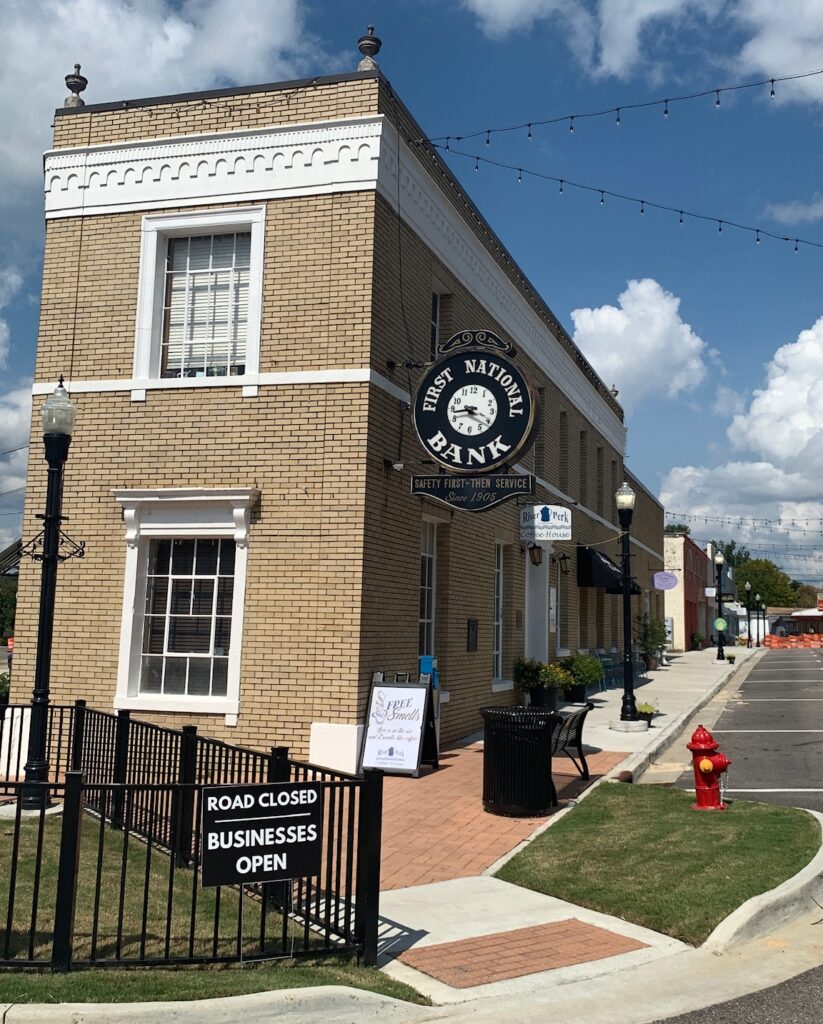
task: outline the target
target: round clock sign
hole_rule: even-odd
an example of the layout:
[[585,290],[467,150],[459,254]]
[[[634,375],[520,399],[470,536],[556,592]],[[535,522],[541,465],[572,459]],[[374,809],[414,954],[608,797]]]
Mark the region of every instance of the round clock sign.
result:
[[528,448],[537,419],[538,403],[536,396],[522,373],[508,357],[484,348],[471,347],[461,349],[441,359],[430,368],[419,384],[414,400],[413,415],[416,432],[425,451],[438,464],[455,473],[488,473],[512,462]]

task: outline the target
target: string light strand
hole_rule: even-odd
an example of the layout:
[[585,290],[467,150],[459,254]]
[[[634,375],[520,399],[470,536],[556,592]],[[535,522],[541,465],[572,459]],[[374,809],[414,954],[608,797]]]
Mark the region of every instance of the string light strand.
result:
[[[823,243],[804,238],[782,235],[765,229],[677,206],[673,206],[613,191],[602,187],[579,182],[492,159],[452,147],[451,153],[474,161],[474,170],[479,172],[481,164],[517,173],[519,177],[526,176],[546,181],[559,183],[561,193],[568,187],[596,194],[602,198],[607,197],[638,206],[642,215],[648,208],[678,215],[680,225],[687,218],[712,223],[718,225],[718,233],[722,234],[724,228],[731,228],[750,233],[759,242],[766,237],[787,243],[793,243],[797,252],[801,244],[814,248],[823,249]],[[432,148],[445,150],[445,146],[438,143],[432,143]]]
[[715,110],[721,106],[720,98],[723,93],[731,93],[770,86],[770,99],[776,96],[774,87],[776,83],[788,82],[823,75],[823,68],[810,71],[724,86],[658,99],[621,104],[601,109],[567,114],[544,119],[534,119],[494,128],[486,128],[466,132],[420,138],[418,143],[459,142],[485,136],[486,144],[490,144],[492,135],[511,133],[528,130],[527,138],[531,139],[535,128],[567,123],[572,134],[576,120],[601,118],[607,116],[614,116],[618,126],[622,123],[621,114],[627,111],[662,107],[664,119],[669,119],[671,104],[695,101],[708,97],[715,97]]

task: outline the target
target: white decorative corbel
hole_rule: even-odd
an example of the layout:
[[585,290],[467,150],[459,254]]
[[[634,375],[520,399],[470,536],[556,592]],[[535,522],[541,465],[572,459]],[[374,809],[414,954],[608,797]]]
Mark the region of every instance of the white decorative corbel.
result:
[[125,505],[123,508],[123,518],[126,528],[125,540],[129,548],[133,548],[137,546],[139,539],[140,529],[139,514],[138,507],[134,505]]
[[234,540],[238,547],[245,548],[248,546],[248,533],[250,514],[250,507],[248,503],[235,505],[232,512],[234,524]]

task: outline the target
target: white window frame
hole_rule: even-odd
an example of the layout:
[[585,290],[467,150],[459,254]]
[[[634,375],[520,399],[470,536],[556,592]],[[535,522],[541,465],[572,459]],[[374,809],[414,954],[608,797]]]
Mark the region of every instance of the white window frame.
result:
[[[246,581],[250,511],[260,493],[255,488],[170,488],[166,489],[120,489],[113,491],[115,500],[122,506],[127,546],[117,684],[113,707],[146,711],[225,715],[227,725],[236,725],[239,712],[240,670]],[[228,662],[227,692],[225,697],[148,694],[139,692],[149,541],[158,538],[225,538],[234,540],[236,547],[230,652]]]
[[496,542],[495,547],[493,597],[493,627],[492,631],[493,641],[493,654],[492,677],[494,682],[502,680],[503,664],[503,625],[504,603],[504,565],[505,547],[503,543]]
[[[418,654],[422,656],[426,654],[435,655],[436,627],[437,560],[437,532],[438,520],[423,517],[421,524],[421,536],[420,553],[421,569],[424,558],[428,558],[431,563],[431,588],[430,617],[425,618],[418,617]],[[420,626],[424,623],[430,624],[432,644],[432,649],[429,653],[420,650],[419,638]],[[431,540],[431,545],[429,549],[425,542],[429,536]],[[419,590],[423,591],[422,571]]]
[[[147,389],[162,387],[184,388],[210,386],[224,382],[228,386],[242,386],[243,397],[256,397],[259,383],[265,213],[264,205],[223,210],[165,215],[145,215],[142,220],[135,338],[132,401],[143,401]],[[245,375],[214,378],[162,378],[160,374],[166,251],[169,238],[238,232],[251,232]]]

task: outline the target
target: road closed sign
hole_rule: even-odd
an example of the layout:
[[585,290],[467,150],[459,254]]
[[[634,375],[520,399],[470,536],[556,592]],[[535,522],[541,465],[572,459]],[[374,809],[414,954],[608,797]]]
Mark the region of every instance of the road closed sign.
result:
[[318,875],[321,867],[322,841],[322,794],[320,785],[315,783],[274,783],[236,786],[209,786],[202,789],[202,825],[201,874],[203,886],[236,885],[278,881]]

